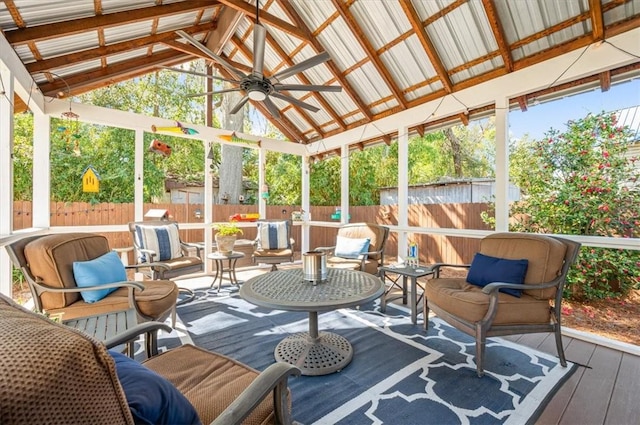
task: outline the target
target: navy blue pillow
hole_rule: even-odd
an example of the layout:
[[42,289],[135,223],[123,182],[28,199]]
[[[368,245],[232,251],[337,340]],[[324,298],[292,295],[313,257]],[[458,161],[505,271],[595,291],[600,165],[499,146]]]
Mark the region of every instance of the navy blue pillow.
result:
[[194,408],[185,396],[176,389],[168,380],[134,360],[116,351],[108,350],[114,360],[119,381],[125,393],[129,408],[136,424],[152,425],[157,424],[202,424]]
[[[529,260],[525,259],[515,260],[493,257],[477,253],[474,257],[466,280],[471,284],[483,287],[493,282],[499,282],[519,284],[523,284],[526,274]],[[508,288],[502,288],[498,291],[517,297],[521,297],[521,290]]]

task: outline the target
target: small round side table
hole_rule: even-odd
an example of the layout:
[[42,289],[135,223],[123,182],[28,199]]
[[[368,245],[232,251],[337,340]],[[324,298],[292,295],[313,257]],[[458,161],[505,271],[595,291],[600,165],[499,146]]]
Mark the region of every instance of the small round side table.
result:
[[[224,273],[228,272],[229,280],[232,285],[239,286],[235,271],[236,263],[238,259],[245,257],[245,253],[234,251],[228,255],[224,255],[217,252],[214,252],[207,255],[207,258],[214,261],[215,265],[215,275],[210,287],[213,288],[217,280],[218,281],[217,292],[219,292],[222,284]],[[227,259],[227,268],[224,263]]]

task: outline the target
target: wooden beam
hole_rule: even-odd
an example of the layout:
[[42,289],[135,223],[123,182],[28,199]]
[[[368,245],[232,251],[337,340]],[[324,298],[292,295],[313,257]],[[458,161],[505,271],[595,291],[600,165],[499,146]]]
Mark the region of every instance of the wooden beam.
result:
[[171,61],[187,60],[192,59],[188,56],[178,55],[173,50],[169,50],[149,56],[146,56],[116,63],[105,68],[99,68],[88,71],[84,71],[64,77],[64,81],[59,79],[49,83],[45,83],[39,86],[44,95],[55,97],[60,90],[66,91],[67,87],[65,81],[68,85],[72,95],[76,95],[122,81],[153,71],[157,67]]
[[528,110],[528,101],[527,96],[519,96],[516,98],[522,112],[524,112]]
[[184,13],[203,8],[219,7],[219,3],[209,0],[193,0],[124,11],[90,17],[68,20],[8,31],[4,33],[8,41],[12,44],[23,44],[31,41],[44,40],[81,33],[94,30],[148,20],[159,17]]
[[[339,83],[343,88],[343,92],[348,95],[355,104],[361,113],[365,116],[368,121],[372,121],[372,116],[371,112],[357,92],[347,80],[343,72],[338,69],[334,62],[331,60],[325,63],[325,64]],[[311,32],[304,21],[301,18],[288,0],[278,0],[278,4],[280,5],[287,15],[294,23],[300,29],[307,34],[309,44],[313,46],[317,53],[324,51],[324,47],[319,43],[316,37],[312,36]]]
[[400,4],[415,33],[430,61],[445,89],[449,93],[451,94],[453,85],[445,68],[439,56],[435,47],[426,32],[425,27],[421,24],[419,16],[412,3],[411,0],[400,0]]
[[333,5],[352,31],[352,34],[366,53],[370,61],[385,82],[387,86],[394,96],[396,101],[403,110],[407,108],[406,101],[389,72],[375,52],[375,50],[361,29],[359,25],[345,4],[340,0],[332,0]]
[[593,41],[600,41],[604,39],[604,24],[603,13],[602,9],[601,0],[589,0],[590,15],[592,30],[592,37]]
[[611,86],[611,72],[609,71],[605,71],[599,74],[599,75],[601,91],[605,92],[609,90]]
[[7,9],[11,17],[18,28],[22,28],[27,27],[18,9],[15,5],[14,0],[5,0],[4,2]]
[[[280,18],[264,11],[260,10],[259,15],[260,21],[277,28],[288,34],[296,37],[300,39],[308,41],[307,35],[296,26],[291,24]],[[219,3],[239,11],[255,20],[256,18],[256,10],[254,6],[242,0],[219,0]]]
[[506,70],[509,73],[513,71],[513,60],[511,54],[502,25],[494,4],[494,0],[482,0],[483,5],[490,25]]
[[467,113],[460,113],[458,116],[464,126],[468,126],[469,124],[469,114]]
[[[122,42],[82,51],[30,63],[25,66],[30,73],[41,72],[47,70],[79,63],[90,61],[125,52],[167,41],[174,41],[177,37],[174,30]],[[189,34],[195,34],[208,31],[215,29],[215,23],[206,23],[182,29]]]

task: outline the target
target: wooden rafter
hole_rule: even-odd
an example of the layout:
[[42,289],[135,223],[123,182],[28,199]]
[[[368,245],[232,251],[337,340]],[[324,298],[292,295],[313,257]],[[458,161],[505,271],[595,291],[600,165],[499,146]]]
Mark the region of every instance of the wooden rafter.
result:
[[609,90],[611,86],[611,72],[609,71],[605,71],[599,74],[600,83],[600,87],[602,92],[605,92]]
[[501,56],[507,72],[513,72],[513,61],[504,31],[504,30],[494,4],[494,0],[482,0],[484,8]]
[[24,21],[15,4],[14,0],[5,0],[4,2],[7,9],[12,19],[18,28],[25,28],[26,26],[25,22]]
[[[308,41],[306,34],[297,27],[267,12],[260,10],[260,20],[265,23],[281,30],[302,40]],[[219,0],[220,3],[239,11],[255,20],[256,16],[256,11],[254,6],[242,0]]]
[[83,18],[35,26],[5,32],[6,39],[12,44],[21,44],[33,41],[51,39],[58,37],[76,34],[93,30],[138,22],[155,18],[209,7],[214,7],[218,5],[207,0],[194,0],[159,6],[155,6]]
[[[365,116],[368,121],[371,121],[372,115],[369,109],[364,102],[332,60],[325,63],[344,91],[349,96],[358,108],[361,113]],[[283,9],[287,15],[295,24],[299,28],[307,35],[309,44],[318,52],[324,51],[323,47],[311,33],[305,22],[301,19],[288,0],[278,0],[278,3]]]
[[340,0],[332,0],[334,6],[351,29],[354,37],[363,49],[372,64],[385,82],[387,86],[394,96],[396,101],[402,109],[407,109],[406,101],[397,85],[390,74],[389,70],[385,67],[380,58],[376,55],[375,50],[363,33],[360,27],[346,5]]
[[52,96],[62,89],[66,90],[68,85],[72,95],[76,95],[112,84],[139,76],[152,71],[159,66],[171,61],[186,61],[192,58],[188,56],[178,55],[172,50],[167,50],[162,52],[125,61],[88,71],[84,71],[64,77],[64,81],[58,80],[40,85],[40,88],[44,95]]
[[[169,31],[109,45],[55,57],[49,59],[33,62],[26,65],[27,70],[31,73],[67,66],[71,63],[77,64],[102,58],[108,56],[122,53],[158,43],[175,40],[177,36],[174,31]],[[215,29],[215,23],[206,23],[185,28],[182,29],[189,34],[195,34],[208,31]]]
[[599,41],[604,39],[604,21],[601,0],[589,0],[590,17],[591,21],[593,41]]
[[524,112],[528,110],[528,103],[527,96],[519,96],[518,98],[517,96],[517,101],[522,112]]
[[426,32],[425,27],[421,24],[419,16],[412,3],[410,0],[401,0],[400,3],[404,12],[413,28],[415,33],[430,61],[445,89],[448,93],[452,92],[453,85],[445,68],[434,46]]
[[[331,116],[338,126],[344,130],[346,126],[341,117],[337,114],[333,108],[319,92],[310,92],[311,96],[313,96],[327,113]],[[288,67],[295,65],[293,61],[282,48],[279,43],[275,40],[271,34],[267,32],[266,40],[270,47],[279,54]],[[295,76],[304,84],[313,84],[304,73],[299,73]],[[318,129],[318,134],[322,136],[324,134]],[[314,124],[311,125],[315,128]]]

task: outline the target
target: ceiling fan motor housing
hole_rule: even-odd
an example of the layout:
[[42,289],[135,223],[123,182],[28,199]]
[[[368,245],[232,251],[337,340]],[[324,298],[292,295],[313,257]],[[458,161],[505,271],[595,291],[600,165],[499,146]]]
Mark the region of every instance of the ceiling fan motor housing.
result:
[[243,79],[240,84],[240,88],[247,93],[250,99],[255,100],[264,100],[267,96],[273,92],[273,85],[267,80],[263,78],[257,78],[251,75]]

